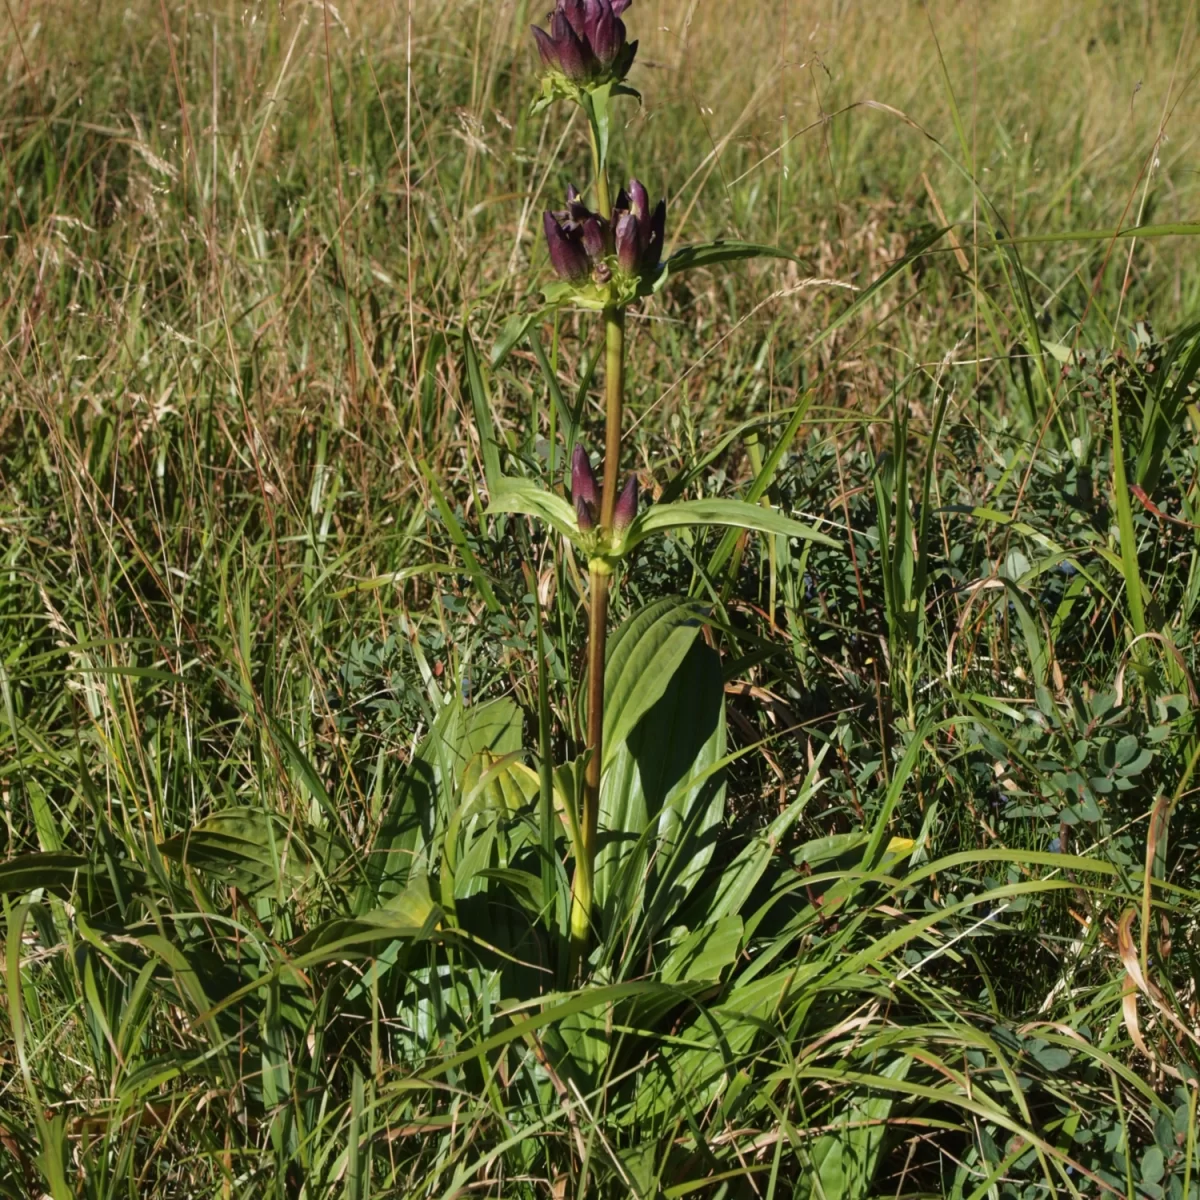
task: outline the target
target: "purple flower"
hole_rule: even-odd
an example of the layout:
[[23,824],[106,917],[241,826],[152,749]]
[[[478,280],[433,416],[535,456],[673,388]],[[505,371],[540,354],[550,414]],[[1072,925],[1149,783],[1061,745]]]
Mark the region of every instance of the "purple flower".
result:
[[604,258],[611,252],[609,223],[597,214],[590,212],[574,187],[570,185],[567,192],[567,206],[563,211],[545,211],[543,220],[551,261],[559,277],[576,284],[581,284],[593,273],[601,284],[607,282],[612,275]]
[[637,43],[626,41],[626,29],[619,15],[629,6],[630,0],[556,0],[556,8],[548,15],[550,33],[534,25],[533,32],[543,64],[549,69],[561,73],[569,82],[580,85],[624,78],[634,58]]
[[572,455],[571,486],[572,498],[575,506],[579,528],[586,532],[594,528],[596,521],[596,508],[599,502],[599,492],[588,454],[582,445],[576,444]]
[[632,523],[637,512],[638,492],[636,477],[630,476],[616,502],[613,513],[613,532],[618,535],[623,535]]
[[631,179],[628,190],[622,189],[617,198],[612,214],[615,248],[619,266],[628,274],[651,274],[658,266],[664,246],[666,202],[661,199],[651,213],[647,191],[638,179]]
[[590,262],[579,228],[574,223],[564,224],[558,218],[563,215],[547,211],[543,218],[545,233],[552,265],[559,276],[568,282],[581,283],[589,276]]
[[598,503],[599,492],[597,483],[587,452],[582,445],[576,444],[572,455],[571,488],[572,496],[578,506],[580,499],[592,507]]
[[582,532],[589,532],[594,528],[596,520],[595,506],[580,496],[575,496],[575,505],[578,527]]

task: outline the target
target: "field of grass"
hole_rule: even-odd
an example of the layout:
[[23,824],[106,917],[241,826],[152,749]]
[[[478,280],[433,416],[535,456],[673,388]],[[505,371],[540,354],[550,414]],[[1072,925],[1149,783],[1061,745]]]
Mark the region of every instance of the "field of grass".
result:
[[1195,3],[1001,0],[707,4],[636,0],[623,17],[641,46],[612,129],[611,171],[668,197],[667,249],[722,238],[773,245],[791,255],[682,272],[628,314],[625,458],[646,503],[746,497],[819,528],[831,542],[686,528],[642,545],[614,579],[608,709],[628,719],[608,775],[590,954],[580,974],[566,964],[571,844],[548,804],[568,805],[586,723],[587,562],[533,520],[485,513],[496,469],[559,489],[570,443],[603,444],[604,342],[594,314],[567,308],[516,329],[549,277],[541,214],[592,173],[587,128],[564,104],[531,116],[538,71],[528,4],[381,0],[9,0],[0,14],[0,933],[0,1195],[21,1198],[713,1197],[1200,1197],[1200,729],[1200,33]]

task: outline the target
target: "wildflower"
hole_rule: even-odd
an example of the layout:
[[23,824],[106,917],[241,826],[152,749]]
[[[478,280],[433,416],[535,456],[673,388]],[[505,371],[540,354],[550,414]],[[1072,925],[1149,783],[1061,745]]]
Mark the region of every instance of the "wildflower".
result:
[[596,520],[596,514],[594,505],[579,495],[574,500],[578,527],[583,532],[590,532],[595,528]]
[[622,189],[613,208],[613,225],[615,233],[615,248],[619,267],[628,275],[644,275],[652,272],[658,267],[664,245],[666,202],[661,199],[651,213],[647,191],[640,181],[633,177],[627,190]]
[[568,187],[566,207],[562,210],[545,212],[544,222],[552,263],[560,278],[580,286],[589,277],[602,288],[612,282],[614,267],[625,280],[607,302],[625,303],[640,293],[639,288],[657,275],[663,248],[666,205],[662,199],[651,212],[646,187],[638,179],[631,179],[628,189],[621,189],[609,221],[590,211],[574,187]]
[[548,15],[550,33],[534,25],[533,32],[543,64],[549,70],[557,73],[576,86],[596,85],[612,80],[623,79],[634,59],[637,43],[626,41],[626,29],[619,15],[629,6],[630,0],[556,0],[556,8]]
[[564,210],[544,212],[543,220],[552,264],[560,277],[574,284],[581,284],[595,271],[599,282],[606,283],[611,276],[611,272],[605,260],[610,251],[609,223],[586,207],[576,189],[570,185],[567,192],[567,206]]
[[615,504],[613,514],[613,533],[619,536],[624,534],[632,523],[637,511],[638,495],[636,476],[630,476]]
[[566,215],[547,211],[543,215],[544,228],[551,261],[555,271],[563,279],[573,283],[581,283],[588,278],[590,262],[579,225],[559,220]]
[[597,482],[591,466],[589,457],[583,446],[576,444],[572,456],[571,491],[576,510],[579,528],[586,533],[594,528],[596,521],[596,508],[599,502],[599,492]]

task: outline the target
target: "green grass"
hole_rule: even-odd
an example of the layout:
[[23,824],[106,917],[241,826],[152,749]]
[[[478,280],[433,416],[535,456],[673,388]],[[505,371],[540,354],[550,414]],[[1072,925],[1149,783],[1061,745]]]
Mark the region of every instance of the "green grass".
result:
[[[797,255],[682,276],[630,318],[627,459],[650,498],[749,497],[826,528],[838,546],[687,532],[645,546],[615,589],[614,628],[665,593],[694,596],[711,625],[671,635],[697,695],[720,678],[726,707],[695,735],[726,792],[695,859],[671,866],[657,842],[613,892],[589,985],[568,987],[543,909],[566,910],[563,854],[538,859],[537,795],[510,825],[463,821],[462,858],[436,861],[422,893],[403,821],[471,790],[461,774],[489,718],[538,767],[537,627],[524,565],[546,580],[547,744],[562,765],[582,739],[583,566],[524,518],[485,518],[485,460],[557,486],[569,430],[597,449],[603,416],[596,323],[566,312],[491,362],[510,313],[534,308],[547,271],[539,215],[590,168],[583,123],[527,115],[535,78],[526,7],[14,3],[0,21],[0,258],[0,873],[6,953],[0,980],[0,1193],[14,1197],[621,1196],[1197,1196],[1196,639],[1200,570],[1196,321],[1200,320],[1195,6],[1156,4],[854,6],[633,6],[642,105],[622,108],[613,165],[670,197],[668,242],[742,237]],[[486,360],[472,382],[464,333]],[[500,445],[480,438],[473,393]],[[1142,224],[1151,236],[1093,236]]]

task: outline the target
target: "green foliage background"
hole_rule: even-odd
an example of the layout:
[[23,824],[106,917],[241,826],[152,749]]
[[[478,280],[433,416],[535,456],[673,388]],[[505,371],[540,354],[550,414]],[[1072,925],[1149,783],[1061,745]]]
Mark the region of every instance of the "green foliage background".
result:
[[[573,990],[549,968],[567,873],[542,870],[533,786],[512,759],[480,782],[479,749],[537,766],[536,625],[524,564],[554,587],[544,611],[553,754],[566,763],[580,745],[581,565],[524,517],[485,518],[485,462],[557,487],[570,440],[595,445],[601,418],[594,323],[567,313],[509,346],[507,317],[533,309],[546,268],[539,214],[589,169],[585,129],[527,111],[535,80],[525,4],[32,3],[0,17],[0,556],[0,879],[6,947],[0,1001],[0,1191],[13,1197],[221,1196],[1197,1196],[1196,611],[1200,587],[1196,380],[1200,284],[1196,6],[1183,3],[842,4],[633,5],[642,106],[623,108],[613,165],[670,198],[668,237],[676,246],[721,237],[779,245],[799,259],[692,271],[630,318],[630,457],[649,499],[764,499],[837,543],[688,531],[645,544],[617,587],[614,621],[657,610],[676,670],[621,748],[627,781],[658,761],[678,811],[705,814],[688,838],[609,851],[592,984]],[[661,754],[688,722],[715,788]],[[610,806],[636,835],[645,797],[626,790]],[[466,335],[484,360],[469,379]]]

